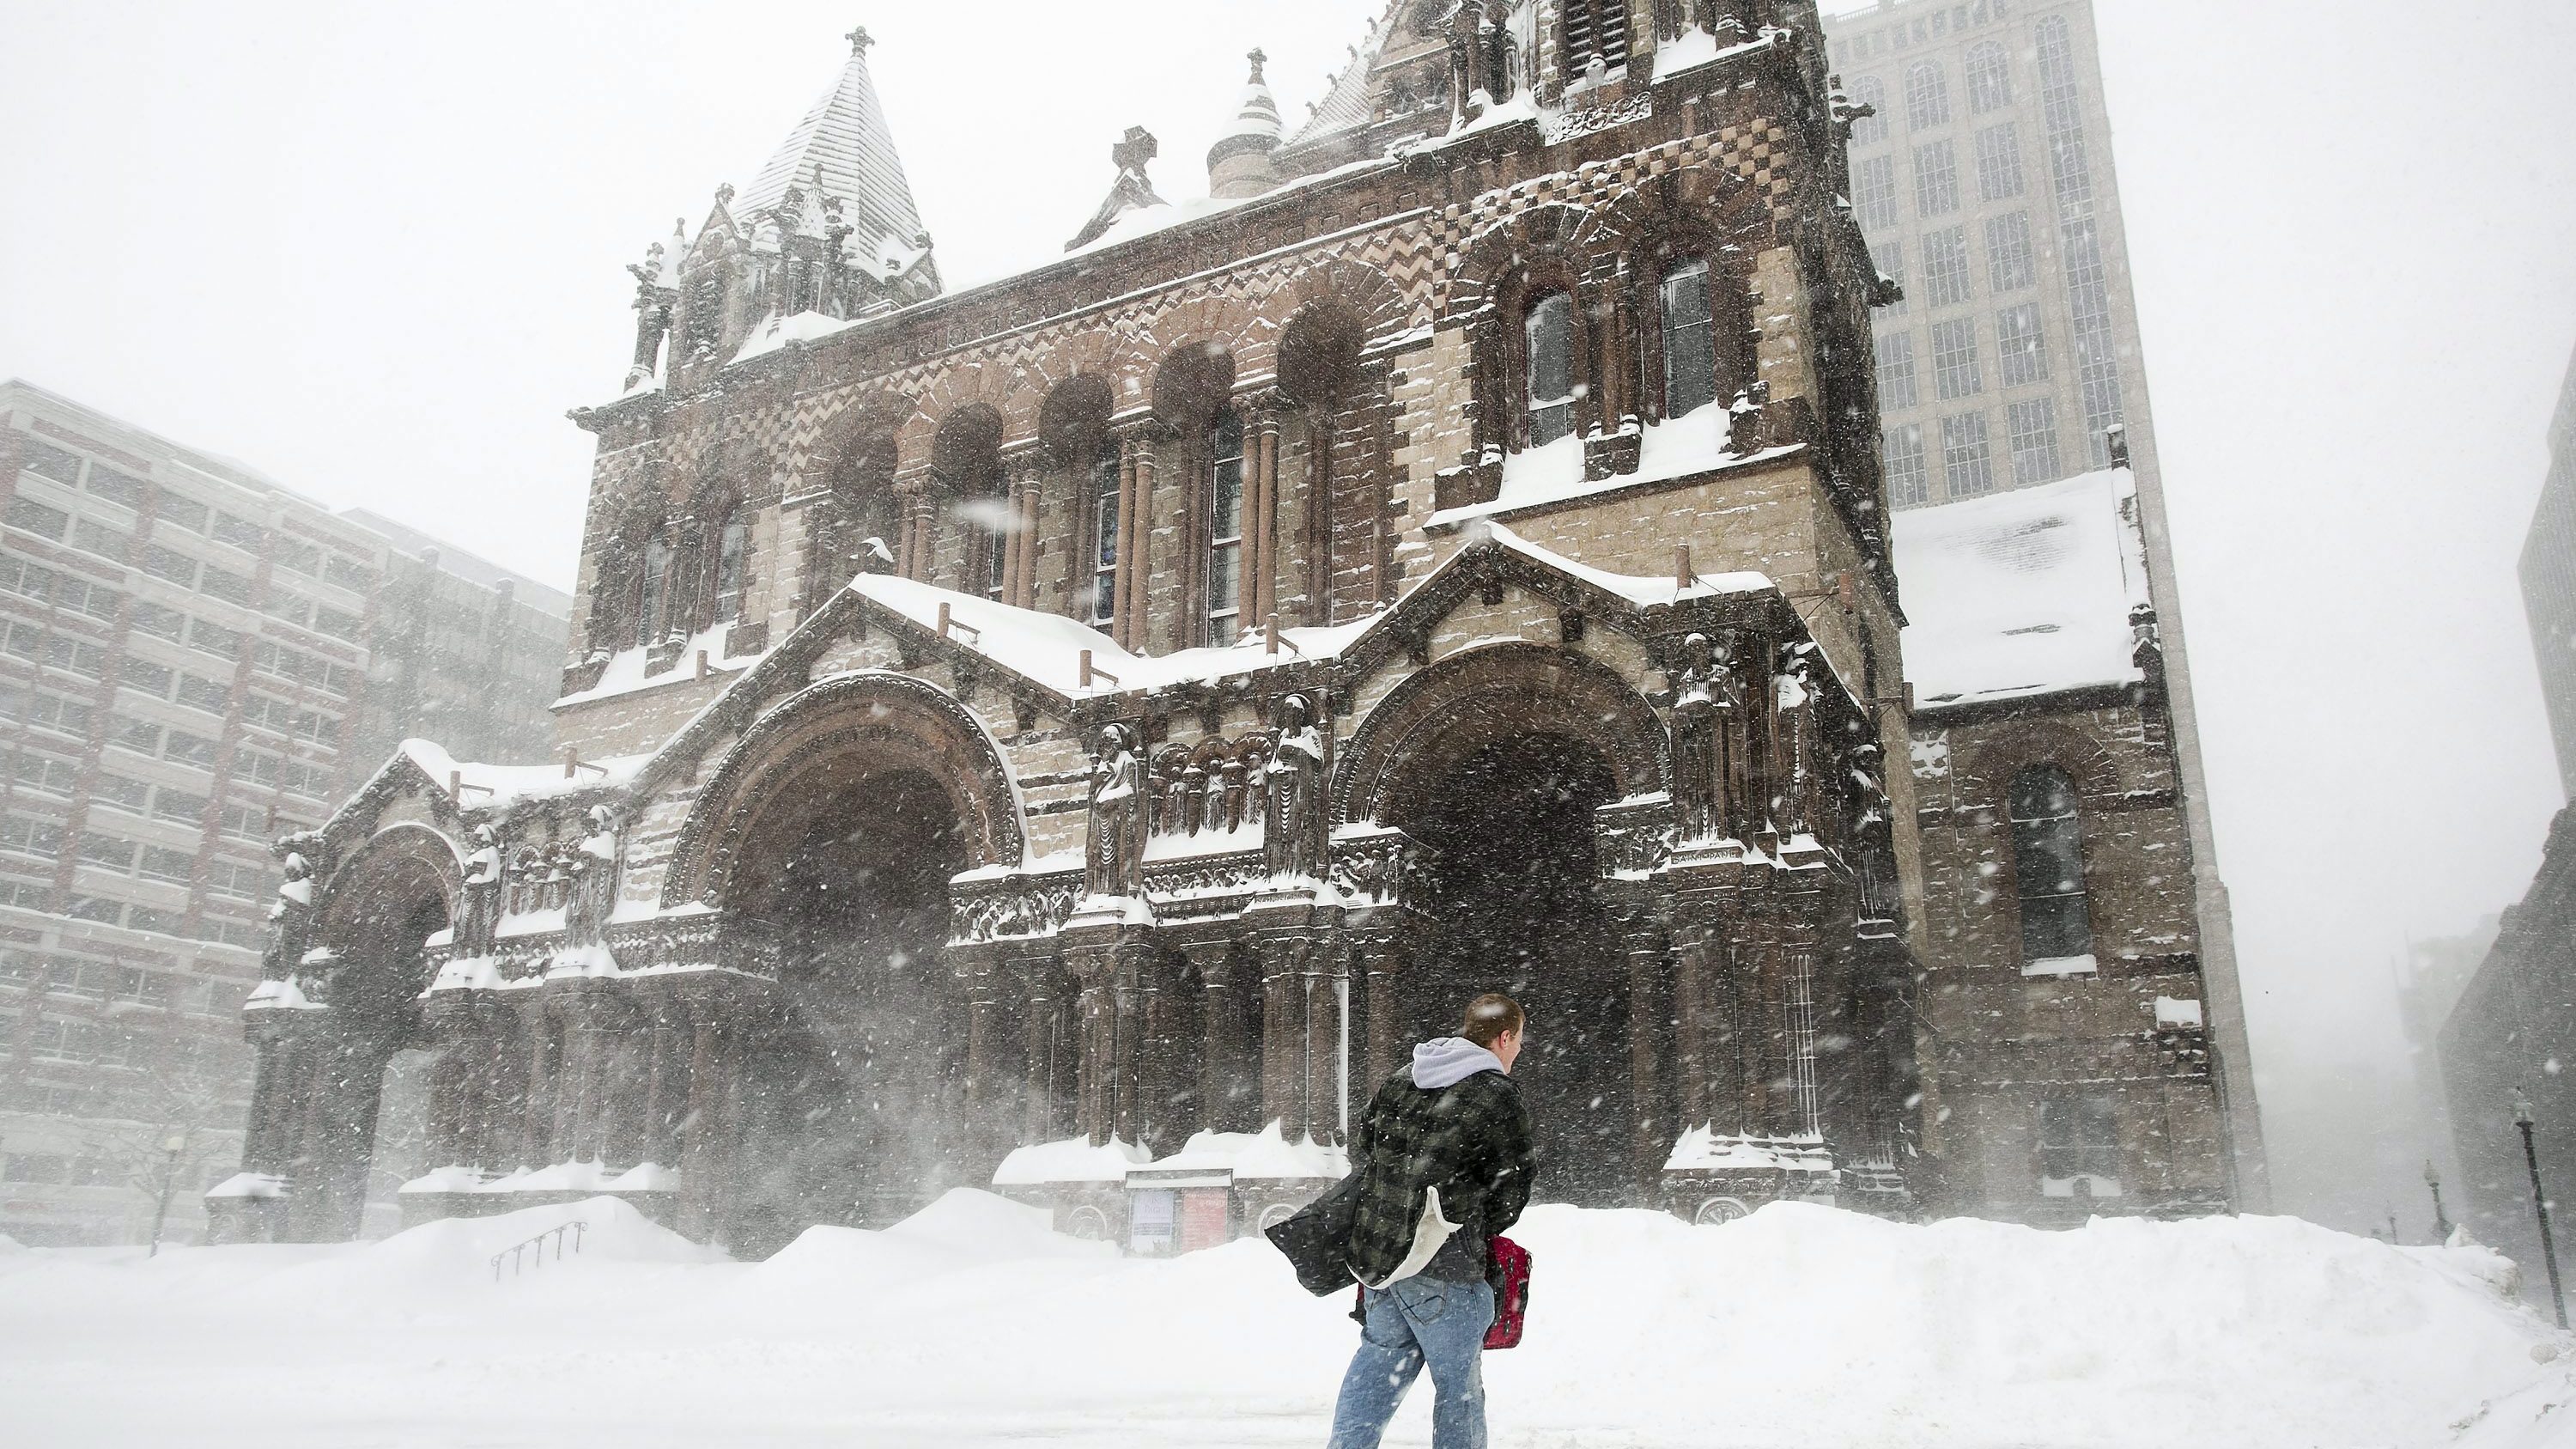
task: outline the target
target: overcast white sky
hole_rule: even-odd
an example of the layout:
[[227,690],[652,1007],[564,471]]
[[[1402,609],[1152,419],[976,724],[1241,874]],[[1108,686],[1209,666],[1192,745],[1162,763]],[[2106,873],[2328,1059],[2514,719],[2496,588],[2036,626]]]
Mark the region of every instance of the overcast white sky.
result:
[[[1107,190],[1109,144],[1133,123],[1163,138],[1157,182],[1175,200],[1204,191],[1204,149],[1236,105],[1248,47],[1267,46],[1284,109],[1300,117],[1379,0],[959,0],[943,5],[757,0],[686,6],[568,0],[396,4],[0,0],[1,375],[17,375],[261,470],[328,503],[370,505],[558,586],[571,583],[590,448],[562,412],[613,396],[632,340],[625,262],[756,168],[836,70],[854,22],[875,32],[874,70],[952,288],[1052,254]],[[2226,876],[2234,889],[2261,1078],[2316,1061],[2394,1050],[2388,970],[2405,936],[2455,933],[2521,893],[2558,797],[2512,568],[2545,465],[2544,428],[2576,334],[2576,159],[2562,111],[2576,51],[2576,7],[2559,0],[2460,0],[2429,13],[2395,0],[2096,0]]]

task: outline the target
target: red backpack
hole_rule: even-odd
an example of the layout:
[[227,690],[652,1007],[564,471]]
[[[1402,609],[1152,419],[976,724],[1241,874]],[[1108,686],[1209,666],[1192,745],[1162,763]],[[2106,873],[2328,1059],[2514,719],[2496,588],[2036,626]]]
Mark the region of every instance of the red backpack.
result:
[[1532,1260],[1528,1251],[1506,1237],[1496,1236],[1491,1241],[1493,1279],[1498,1281],[1496,1317],[1482,1345],[1488,1350],[1513,1348],[1521,1341],[1527,1309]]

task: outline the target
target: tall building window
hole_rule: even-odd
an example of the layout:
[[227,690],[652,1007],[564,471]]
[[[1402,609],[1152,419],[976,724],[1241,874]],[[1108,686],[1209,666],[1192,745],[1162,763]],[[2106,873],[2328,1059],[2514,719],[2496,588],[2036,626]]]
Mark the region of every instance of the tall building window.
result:
[[1910,66],[1906,71],[1905,86],[1909,127],[1918,130],[1948,122],[1951,116],[1946,77],[1937,63],[1923,61]]
[[742,617],[749,534],[749,526],[738,507],[729,514],[719,530],[715,563],[713,620],[720,623],[734,622]]
[[2013,387],[2045,381],[2049,374],[2047,355],[2036,303],[2026,303],[2003,309],[1997,314],[1997,333],[1999,364],[2002,386]]
[[1914,338],[1910,331],[1882,331],[1875,338],[1876,370],[1881,412],[1903,411],[1917,406],[1920,400],[1916,377]]
[[2122,1164],[2118,1136],[2116,1107],[2112,1098],[2100,1095],[2049,1097],[2041,1101],[2037,1137],[2037,1173],[2044,1180],[2063,1184],[2077,1178],[2096,1179],[2096,1195],[2110,1195],[2101,1189],[2116,1191]]
[[1850,141],[1855,146],[1873,145],[1886,141],[1889,130],[1887,116],[1888,101],[1884,82],[1876,76],[1860,78],[1851,94],[1856,105],[1869,107],[1875,113],[1853,123]]
[[1716,400],[1717,383],[1709,268],[1705,260],[1694,260],[1677,266],[1664,278],[1661,289],[1664,416],[1676,419]]
[[1965,77],[1972,113],[1983,115],[2012,103],[2012,88],[2009,62],[2004,46],[1998,42],[1989,41],[1970,46],[1965,59]]
[[1973,317],[1934,323],[1932,330],[1933,358],[1936,376],[1936,393],[1941,400],[1949,400],[1976,395],[1982,392],[1982,378],[1977,349],[1976,325]]
[[2054,399],[2044,397],[2008,405],[2008,437],[2016,486],[2027,486],[2049,482],[2063,476],[2058,446]]
[[1942,216],[1957,212],[1959,205],[1959,191],[1955,150],[1952,142],[1946,138],[1915,147],[1914,153],[1915,188],[1919,214],[1924,217]]
[[1531,448],[1541,447],[1571,435],[1574,430],[1572,299],[1566,292],[1550,292],[1530,304],[1525,320],[1528,439]]
[[1098,627],[1113,623],[1119,563],[1120,501],[1122,462],[1120,445],[1113,439],[1103,438],[1091,469],[1092,571],[1089,622]]
[[1956,305],[1971,301],[1973,294],[1971,273],[1965,228],[1964,224],[1925,233],[1923,239],[1924,274],[1928,304],[1937,307]]
[[1855,213],[1864,229],[1895,226],[1899,219],[1894,156],[1883,154],[1862,159],[1856,164],[1854,173]]
[[1979,130],[1976,137],[1976,159],[1980,201],[1993,202],[2019,196],[2026,190],[2016,125],[2006,122]]
[[1891,507],[1919,506],[1931,500],[1922,424],[1908,423],[1884,430],[1882,437],[1882,456]]
[[2010,785],[2009,807],[2025,968],[2072,961],[2091,955],[2093,949],[2086,890],[2081,824],[2076,792],[2066,772],[2053,765],[2032,765],[2017,772]]
[[1629,58],[1628,35],[1628,0],[1564,0],[1565,54],[1569,81],[1582,75],[1597,61],[1608,69],[1624,65]]
[[669,575],[672,559],[672,550],[666,541],[657,536],[647,543],[643,551],[643,567],[637,601],[635,645],[645,646],[655,643],[662,637],[667,605]]
[[1232,644],[1239,634],[1243,530],[1244,430],[1240,415],[1230,407],[1221,410],[1208,430],[1208,450],[1210,462],[1207,572],[1207,643],[1219,647]]
[[2027,288],[2035,283],[2035,266],[2029,216],[2025,211],[1988,218],[1984,226],[1991,290],[1999,294]]
[[1987,419],[1981,411],[1947,416],[1941,422],[1946,496],[1955,499],[1978,496],[1992,491],[1994,484]]

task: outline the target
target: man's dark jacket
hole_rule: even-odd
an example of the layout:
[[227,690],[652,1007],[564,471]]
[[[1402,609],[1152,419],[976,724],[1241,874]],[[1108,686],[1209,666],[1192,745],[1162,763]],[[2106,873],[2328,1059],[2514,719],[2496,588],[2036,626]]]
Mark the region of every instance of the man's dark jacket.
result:
[[1354,1133],[1350,1149],[1356,1185],[1347,1255],[1349,1268],[1362,1282],[1379,1283],[1410,1254],[1429,1188],[1438,1187],[1442,1216],[1459,1228],[1423,1271],[1426,1276],[1473,1282],[1486,1277],[1490,1238],[1515,1224],[1529,1198],[1534,1168],[1530,1123],[1517,1086],[1508,1075],[1488,1069],[1439,1090],[1418,1087],[1409,1068],[1398,1072],[1376,1093]]

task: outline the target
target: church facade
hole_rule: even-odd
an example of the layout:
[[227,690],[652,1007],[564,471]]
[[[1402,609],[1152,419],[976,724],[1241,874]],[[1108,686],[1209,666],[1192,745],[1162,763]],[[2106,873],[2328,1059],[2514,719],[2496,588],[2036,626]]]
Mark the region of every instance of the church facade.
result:
[[[355,1230],[387,1062],[430,1053],[432,1160],[403,1196],[413,1218],[611,1192],[741,1251],[771,1250],[811,1223],[890,1223],[950,1186],[994,1186],[1152,1250],[1237,1232],[1333,1175],[1355,1105],[1480,989],[1522,997],[1547,1197],[1723,1218],[1780,1197],[2055,1221],[2074,1211],[2225,1211],[2239,1196],[2226,1075],[2213,1064],[2169,746],[2159,742],[2153,608],[2111,600],[2116,661],[1933,708],[1908,689],[1909,614],[1880,473],[1868,311],[1893,299],[1849,214],[1842,99],[1808,0],[1412,0],[1392,6],[1308,123],[1290,134],[1255,63],[1241,117],[1209,155],[1209,204],[1164,204],[1141,130],[1117,144],[1111,195],[1056,262],[968,292],[944,292],[856,34],[841,76],[760,175],[636,266],[638,335],[623,396],[573,415],[598,441],[557,762],[474,764],[412,741],[320,830],[288,839],[264,982],[245,1015],[261,1064],[243,1169],[210,1204],[234,1238],[338,1237]],[[2113,554],[2120,569],[2117,473],[2100,480]]]

